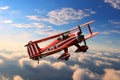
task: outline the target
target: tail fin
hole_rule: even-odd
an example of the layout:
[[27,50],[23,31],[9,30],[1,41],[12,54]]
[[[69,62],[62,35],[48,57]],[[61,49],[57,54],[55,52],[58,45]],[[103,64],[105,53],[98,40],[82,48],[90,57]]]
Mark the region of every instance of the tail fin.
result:
[[38,45],[36,45],[38,44],[31,41],[26,45],[24,46],[27,46],[27,49],[29,57],[33,59],[35,55],[36,56],[38,54],[40,54],[40,49]]

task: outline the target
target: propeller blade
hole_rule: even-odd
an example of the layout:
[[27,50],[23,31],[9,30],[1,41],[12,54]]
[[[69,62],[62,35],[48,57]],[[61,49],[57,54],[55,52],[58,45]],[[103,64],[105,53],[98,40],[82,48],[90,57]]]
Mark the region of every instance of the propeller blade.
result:
[[80,25],[78,25],[78,28],[80,32],[81,35],[82,33],[82,31]]

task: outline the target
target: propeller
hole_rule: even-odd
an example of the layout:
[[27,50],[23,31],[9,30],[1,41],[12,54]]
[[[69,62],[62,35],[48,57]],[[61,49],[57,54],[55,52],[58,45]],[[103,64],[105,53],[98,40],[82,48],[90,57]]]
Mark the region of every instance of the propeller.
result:
[[78,25],[78,28],[80,32],[81,35],[82,33],[82,31],[80,25]]

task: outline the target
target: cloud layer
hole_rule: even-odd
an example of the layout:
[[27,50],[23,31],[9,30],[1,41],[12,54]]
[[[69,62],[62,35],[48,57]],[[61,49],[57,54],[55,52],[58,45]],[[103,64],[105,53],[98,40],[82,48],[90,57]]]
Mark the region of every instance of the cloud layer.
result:
[[120,78],[120,70],[108,69],[104,69],[105,73],[102,79],[103,80],[119,80]]
[[[1,65],[0,68],[1,72],[0,76],[1,75],[0,79],[3,80],[24,80],[28,79],[37,80],[41,79],[44,80],[51,80],[55,79],[62,80],[60,79],[71,80],[109,80],[114,79],[119,80],[120,70],[119,66],[118,66],[120,63],[120,56],[116,56],[114,55],[119,55],[119,53],[104,52],[98,51],[89,50],[87,53],[74,53],[73,49],[74,48],[70,49],[71,56],[69,61],[59,61],[58,62],[57,57],[60,56],[60,52],[59,54],[52,55],[48,57],[44,58],[39,61],[39,65],[36,61],[31,60],[27,57],[26,56],[28,55],[24,55],[25,53],[21,51],[17,52],[9,51],[0,51],[0,59],[4,61]],[[3,70],[2,66],[5,66],[5,69]],[[109,76],[110,76],[110,78],[106,77]],[[4,56],[3,54],[4,52]],[[8,55],[9,54],[11,55]]]

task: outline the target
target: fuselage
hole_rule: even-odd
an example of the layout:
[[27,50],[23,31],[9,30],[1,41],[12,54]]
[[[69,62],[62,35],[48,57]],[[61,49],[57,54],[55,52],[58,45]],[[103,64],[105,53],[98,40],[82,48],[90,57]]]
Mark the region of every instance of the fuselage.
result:
[[55,53],[57,52],[61,52],[60,51],[73,45],[75,44],[73,43],[78,43],[79,41],[78,42],[79,36],[79,31],[76,32],[71,34],[67,34],[63,35],[65,34],[59,36],[58,38],[53,41],[47,46],[43,48],[42,47],[40,51],[41,53],[36,55],[36,56],[40,56],[44,57]]

